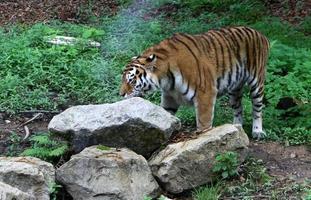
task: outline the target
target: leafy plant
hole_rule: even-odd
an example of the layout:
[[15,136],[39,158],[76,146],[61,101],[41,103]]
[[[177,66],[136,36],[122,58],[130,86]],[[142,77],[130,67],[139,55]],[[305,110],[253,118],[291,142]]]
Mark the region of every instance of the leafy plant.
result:
[[48,185],[50,197],[51,200],[57,200],[57,195],[60,189],[61,187],[62,189],[62,186],[54,182],[53,182]]
[[221,176],[223,179],[227,179],[232,177],[238,174],[237,168],[238,166],[238,157],[237,153],[228,151],[229,152],[221,153],[223,154],[218,154],[215,159],[216,159],[216,161],[213,167],[212,171],[217,174]]
[[19,136],[16,132],[12,132],[9,137],[8,143],[9,141],[9,143],[7,156],[15,156],[19,154],[21,148],[20,147],[22,139],[21,136]]
[[32,136],[29,140],[31,143],[31,147],[27,149],[24,150],[21,155],[26,156],[30,156],[37,157],[44,160],[48,161],[52,161],[57,158],[61,157],[68,150],[68,146],[67,142],[54,139],[49,133],[43,133]]

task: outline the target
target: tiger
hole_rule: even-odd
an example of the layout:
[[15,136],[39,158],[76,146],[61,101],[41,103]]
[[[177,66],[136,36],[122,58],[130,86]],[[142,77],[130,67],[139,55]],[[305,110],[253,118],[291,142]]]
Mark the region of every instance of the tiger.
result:
[[161,106],[170,113],[175,114],[180,106],[185,104],[194,106],[196,115],[196,125],[198,131],[203,131],[211,129],[213,121],[215,104],[217,97],[225,94],[229,94],[229,101],[234,113],[233,124],[243,124],[243,115],[242,98],[244,85],[249,86],[250,95],[252,103],[252,137],[259,139],[266,136],[262,126],[262,117],[264,86],[266,67],[270,47],[268,38],[261,33],[249,27],[244,26],[228,27],[217,29],[213,29],[201,34],[192,35],[185,33],[177,33],[155,45],[145,50],[141,55],[132,58],[123,71],[122,76],[122,81],[119,94],[126,98],[137,96],[143,97],[148,91],[161,90]]

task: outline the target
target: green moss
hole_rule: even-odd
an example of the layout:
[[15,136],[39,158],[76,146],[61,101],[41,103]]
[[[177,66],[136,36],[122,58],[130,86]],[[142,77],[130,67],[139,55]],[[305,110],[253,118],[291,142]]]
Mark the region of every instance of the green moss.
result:
[[99,145],[98,144],[97,149],[105,151],[112,149],[111,148],[103,145]]

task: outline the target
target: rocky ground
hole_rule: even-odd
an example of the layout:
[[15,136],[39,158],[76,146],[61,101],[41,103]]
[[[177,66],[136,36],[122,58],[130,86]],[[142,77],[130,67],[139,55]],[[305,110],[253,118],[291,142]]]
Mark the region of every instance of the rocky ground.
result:
[[[256,159],[261,159],[264,165],[267,169],[267,173],[271,176],[275,178],[274,186],[277,188],[285,188],[288,184],[302,183],[307,178],[311,179],[311,156],[310,149],[306,146],[286,146],[282,143],[270,141],[257,141],[251,140],[249,145],[250,155]],[[25,131],[22,125],[30,119],[32,115],[24,116],[26,115],[21,115],[18,117],[14,116],[2,115],[0,126],[1,133],[0,137],[0,155],[15,155],[19,153],[24,149],[30,146],[29,140],[22,141],[21,139],[25,137]],[[29,127],[30,135],[39,132],[46,132],[50,120],[53,115],[51,114],[44,114],[39,118],[34,120],[25,125]],[[175,142],[192,138],[192,139],[196,137],[195,135],[190,136],[181,129],[181,133],[176,135],[171,142]],[[184,199],[185,197],[180,196],[179,199]],[[17,143],[15,138],[19,138]],[[189,196],[189,194],[185,194],[185,196]],[[12,134],[16,135],[13,138]]]

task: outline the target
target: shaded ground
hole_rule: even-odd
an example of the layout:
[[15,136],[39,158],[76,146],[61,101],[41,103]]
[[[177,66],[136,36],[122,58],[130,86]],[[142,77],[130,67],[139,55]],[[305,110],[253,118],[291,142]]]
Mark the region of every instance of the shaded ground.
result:
[[[0,3],[0,26],[5,24],[18,23],[34,24],[38,22],[46,22],[52,19],[58,19],[64,21],[79,23],[85,23],[89,21],[91,17],[99,17],[102,15],[115,15],[119,9],[118,1],[114,0],[98,0],[94,1],[84,0],[70,0],[66,1],[60,0],[44,0],[40,1],[36,0],[2,0]],[[289,22],[293,24],[297,24],[305,17],[311,15],[311,1],[305,0],[290,0],[286,1],[280,0],[264,0],[264,2],[269,9],[271,14]],[[178,11],[178,8],[172,4],[167,4],[159,8],[151,11],[145,18],[148,19],[158,15],[164,14],[168,17],[173,13]],[[142,0],[143,5],[147,3]]]
[[305,17],[310,16],[311,12],[311,1],[307,0],[285,0],[287,1],[281,0],[266,0],[266,4],[270,11],[272,15],[279,17],[284,20],[288,21],[293,24],[297,24],[298,23]]
[[256,158],[263,160],[266,168],[267,168],[269,175],[273,176],[281,181],[287,177],[294,180],[300,182],[307,178],[311,179],[311,152],[309,148],[305,146],[290,146],[286,147],[276,142],[256,142],[252,141],[250,145],[250,155]]
[[118,10],[118,6],[117,1],[113,0],[98,0],[94,1],[84,0],[44,0],[40,1],[36,0],[2,0],[0,3],[0,26],[6,24],[16,23],[20,23],[33,24],[37,22],[46,22],[52,19],[58,19],[64,21],[76,22],[83,23],[87,22],[91,16],[98,17],[103,14],[107,14],[111,15],[115,14]]

